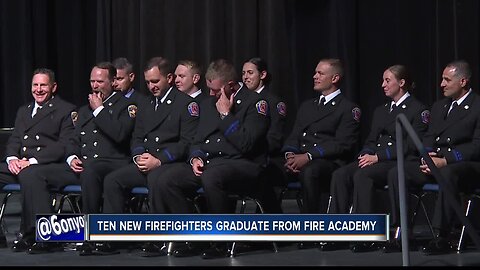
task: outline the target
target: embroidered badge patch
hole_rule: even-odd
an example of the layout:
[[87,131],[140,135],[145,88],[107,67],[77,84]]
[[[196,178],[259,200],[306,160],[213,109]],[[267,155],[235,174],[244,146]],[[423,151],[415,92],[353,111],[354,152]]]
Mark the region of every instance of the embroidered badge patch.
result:
[[74,111],[71,112],[71,117],[73,125],[75,126],[78,119],[78,112]]
[[421,112],[421,117],[422,121],[424,124],[428,124],[430,120],[430,112],[427,110],[425,110]]
[[130,118],[134,118],[136,117],[137,107],[136,105],[129,105],[128,108],[128,113]]
[[360,121],[361,116],[361,112],[360,108],[356,107],[352,109],[352,115],[354,120],[358,122]]
[[267,114],[268,109],[268,105],[266,101],[265,100],[261,100],[256,103],[256,108],[258,113],[266,116]]
[[197,103],[195,102],[191,102],[188,106],[188,111],[191,116],[199,116],[199,107]]
[[284,102],[279,102],[277,105],[277,110],[280,115],[285,117],[287,113],[286,108],[286,106]]

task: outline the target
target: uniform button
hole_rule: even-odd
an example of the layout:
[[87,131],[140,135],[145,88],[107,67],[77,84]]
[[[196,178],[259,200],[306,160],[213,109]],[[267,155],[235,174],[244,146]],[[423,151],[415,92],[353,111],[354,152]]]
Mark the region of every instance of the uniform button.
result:
[[85,132],[83,131],[82,130],[80,134],[82,135],[85,135]]
[[86,146],[86,144],[84,144],[83,143],[82,148],[85,148]]
[[206,154],[206,157],[210,156],[209,155],[208,151]]
[[436,137],[435,141],[436,139],[437,143],[440,139],[440,137]]
[[36,140],[39,140],[40,136],[39,138],[39,135],[37,135],[35,136]]
[[93,145],[95,148],[97,146],[98,142],[94,142]]
[[37,147],[36,150],[37,152],[41,150],[41,147]]
[[207,144],[210,142],[208,138],[205,142]]
[[93,130],[93,133],[97,133],[98,131],[97,130]]
[[437,148],[437,152],[440,152],[441,149],[439,148]]
[[390,140],[392,137],[390,134],[389,136]]
[[382,145],[379,143],[378,142],[377,147],[380,147]]
[[159,137],[156,137],[155,140],[157,142],[159,142]]
[[208,159],[206,163],[209,164],[210,162]]
[[316,143],[312,145],[315,147],[318,145]]
[[88,156],[83,156],[83,160],[84,158],[86,161],[87,157]]
[[450,152],[451,152],[451,148],[447,148],[447,151]]
[[317,136],[317,133],[314,133],[314,136]]
[[220,151],[217,153],[220,155],[222,155],[222,152]]
[[25,147],[24,147],[21,149],[25,152],[27,148]]
[[447,137],[447,142],[450,142],[451,138],[449,137]]
[[159,152],[161,150],[157,148],[156,151],[157,152]]
[[303,137],[305,137],[307,133],[305,131],[303,134]]
[[144,142],[147,142],[149,140],[146,138],[144,138]]
[[93,158],[97,158],[98,156],[98,154],[94,154]]
[[390,146],[392,145],[392,142],[388,142],[387,145]]
[[303,144],[302,143],[302,147],[305,147],[307,145]]
[[26,135],[22,138],[24,138],[24,140],[28,139],[28,135]]
[[221,141],[221,139],[219,137],[216,141],[217,143]]

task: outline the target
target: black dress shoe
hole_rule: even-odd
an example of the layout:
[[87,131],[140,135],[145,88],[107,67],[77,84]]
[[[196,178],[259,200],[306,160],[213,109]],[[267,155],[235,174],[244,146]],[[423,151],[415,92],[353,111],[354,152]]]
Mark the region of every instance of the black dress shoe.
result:
[[77,246],[77,251],[79,252],[79,256],[89,256],[94,255],[93,252],[95,249],[95,243],[91,242],[85,242],[81,244],[83,245]]
[[351,246],[351,251],[355,253],[368,252],[378,250],[378,246],[374,243],[370,242],[359,242],[361,243],[357,243]]
[[93,254],[96,255],[111,255],[120,254],[120,251],[115,243],[111,243],[105,242],[107,243],[101,243],[96,245],[96,247],[93,251]]
[[201,255],[203,250],[205,250],[206,246],[206,243],[199,243],[191,242],[189,243],[175,243],[175,248],[172,254],[175,257],[189,257],[194,256]]
[[223,243],[219,243],[221,244],[214,244],[209,248],[202,253],[201,255],[202,259],[215,259],[229,257],[229,251],[225,244]]
[[55,243],[51,242],[47,243],[43,242],[36,242],[38,243],[34,243],[28,250],[27,253],[30,254],[40,254],[51,253],[55,252],[64,251],[63,244],[61,243]]
[[314,242],[299,242],[297,245],[298,249],[310,249],[315,247],[316,245],[316,243]]
[[430,241],[426,246],[422,248],[422,252],[426,255],[436,255],[452,253],[456,250],[454,248],[448,240],[442,237],[440,237]]
[[24,240],[22,239],[14,241],[13,245],[11,249],[14,252],[24,252],[28,250],[32,245],[32,243]]
[[142,246],[142,249],[140,253],[140,256],[145,257],[153,257],[166,256],[167,254],[167,246],[163,245],[163,247],[156,243],[149,242]]
[[319,249],[323,251],[333,251],[337,250],[348,249],[349,247],[349,243],[347,242],[327,242],[320,245]]

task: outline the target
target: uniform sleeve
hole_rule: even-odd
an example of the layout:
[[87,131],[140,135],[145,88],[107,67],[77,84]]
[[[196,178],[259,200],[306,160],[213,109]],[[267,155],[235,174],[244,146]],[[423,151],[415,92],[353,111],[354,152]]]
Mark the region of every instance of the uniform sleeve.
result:
[[465,161],[478,161],[480,158],[480,112],[476,110],[476,114],[473,133],[471,141],[468,141],[452,146],[451,151],[443,151],[442,153],[446,159],[448,164],[450,164]]
[[302,118],[304,114],[303,104],[298,111],[296,117],[296,121],[295,119],[294,125],[290,134],[285,141],[285,142],[281,150],[282,154],[283,153],[287,152],[300,153],[299,140],[301,132],[302,133],[304,126],[302,122]]
[[225,138],[243,154],[250,152],[257,145],[260,139],[265,138],[268,128],[269,121],[268,116],[268,103],[262,99],[255,103],[249,104],[247,115],[243,120],[237,118],[234,114],[230,114],[223,119],[220,123],[219,129],[223,134]]
[[379,123],[381,122],[379,118],[381,116],[380,113],[379,109],[377,108],[374,113],[373,118],[371,123],[372,123],[368,136],[359,154],[359,155],[370,154],[368,155],[373,155],[377,154],[375,148],[376,150],[377,139],[379,135],[381,129],[378,124]]
[[21,140],[20,139],[20,132],[21,113],[22,109],[20,107],[17,112],[14,127],[15,127],[11,135],[7,141],[7,143],[5,153],[5,157],[12,156],[20,157]]
[[286,106],[284,102],[280,101],[275,103],[270,106],[270,114],[271,120],[267,135],[268,146],[268,150],[269,154],[274,154],[280,152],[283,143],[285,130],[286,118],[286,112],[287,114]]
[[143,141],[145,133],[145,121],[144,121],[148,116],[146,114],[146,105],[148,104],[144,103],[146,104],[141,104],[138,109],[138,113],[135,122],[131,143],[131,152],[132,156],[138,155],[144,153],[146,149],[144,141]]

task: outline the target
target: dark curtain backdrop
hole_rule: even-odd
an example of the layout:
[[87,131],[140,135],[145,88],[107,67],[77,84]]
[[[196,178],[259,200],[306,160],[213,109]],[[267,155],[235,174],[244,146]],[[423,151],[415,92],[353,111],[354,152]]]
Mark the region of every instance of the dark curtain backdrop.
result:
[[150,57],[163,56],[175,62],[182,59],[194,59],[206,67],[211,60],[221,57],[229,59],[235,63],[240,75],[243,61],[258,55],[266,60],[273,75],[272,90],[287,101],[289,112],[289,124],[293,123],[298,105],[304,100],[317,95],[312,89],[312,75],[320,58],[337,57],[343,60],[347,73],[341,89],[362,108],[362,141],[367,134],[374,107],[386,101],[381,86],[383,72],[388,66],[399,63],[410,67],[417,84],[414,94],[428,106],[442,96],[439,86],[444,65],[455,59],[464,59],[470,62],[474,70],[473,87],[478,89],[479,43],[479,0],[319,0],[315,1],[289,0],[38,0],[0,0],[0,126],[13,126],[16,112],[19,106],[31,100],[30,87],[32,71],[38,67],[50,67],[56,72],[60,96],[78,105],[83,105],[90,90],[89,75],[92,65],[97,62],[125,56],[133,63],[137,74],[136,88],[146,91],[143,79],[143,67]]

